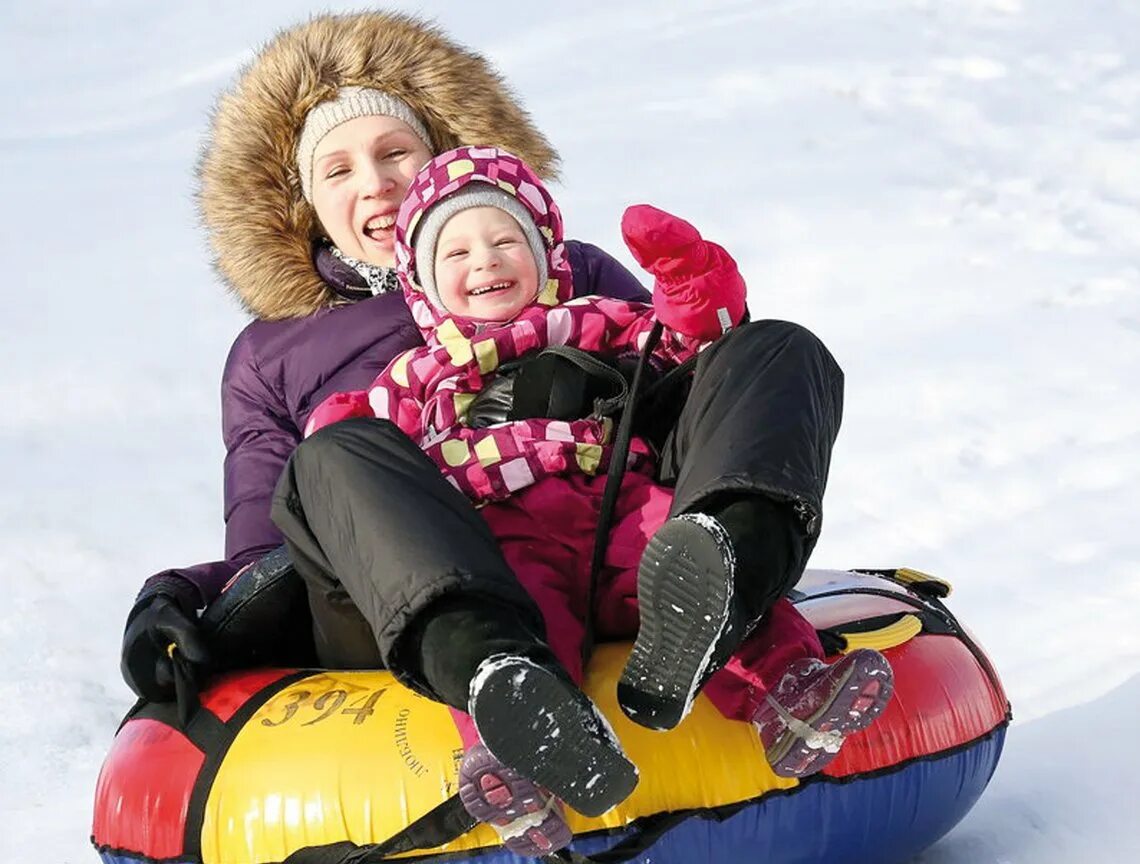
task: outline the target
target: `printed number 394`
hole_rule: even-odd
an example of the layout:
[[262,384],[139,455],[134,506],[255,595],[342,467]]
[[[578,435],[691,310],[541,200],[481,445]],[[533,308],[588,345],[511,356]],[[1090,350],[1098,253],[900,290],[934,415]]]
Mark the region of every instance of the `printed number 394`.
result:
[[[311,708],[317,712],[317,716],[302,722],[301,726],[310,726],[325,720],[337,713],[344,715],[353,716],[353,725],[360,725],[373,713],[376,702],[387,688],[379,688],[366,695],[360,697],[347,707],[343,707],[348,697],[347,691],[340,689],[334,689],[321,692],[311,703]],[[290,699],[282,706],[284,713],[280,719],[274,720],[267,717],[261,720],[262,725],[268,727],[277,727],[298,719],[298,713],[313,694],[307,690],[298,690],[293,692]]]

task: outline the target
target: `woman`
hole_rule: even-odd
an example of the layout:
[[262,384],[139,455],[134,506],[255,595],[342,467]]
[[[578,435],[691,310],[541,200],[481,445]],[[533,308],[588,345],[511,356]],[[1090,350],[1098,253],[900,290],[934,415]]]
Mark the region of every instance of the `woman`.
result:
[[[542,821],[524,810],[535,780],[586,814],[600,813],[625,798],[637,777],[606,724],[568,678],[549,668],[540,614],[514,577],[481,517],[407,438],[382,420],[337,423],[298,446],[309,411],[333,391],[362,389],[399,353],[421,341],[391,274],[393,218],[411,178],[432,154],[462,143],[496,145],[518,154],[548,177],[556,156],[483,60],[407,17],[369,13],[316,19],[272,41],[220,103],[201,165],[200,203],[221,274],[257,319],[235,341],[223,378],[223,421],[226,446],[227,561],[160,573],[147,581],[126,622],[122,670],[131,687],[147,698],[168,698],[172,686],[166,646],[173,641],[191,663],[208,659],[195,629],[195,610],[209,603],[239,567],[282,543],[269,509],[307,586],[319,659],[332,667],[387,667],[406,684],[460,710],[472,709],[477,724],[512,725],[546,705],[553,728],[578,730],[570,749],[582,758],[547,760],[529,743],[550,740],[551,728],[522,735],[513,766],[471,766],[467,782],[494,799],[496,782],[508,787],[499,815],[509,837]],[[822,495],[841,410],[843,375],[819,340],[795,325],[767,320],[735,329],[702,354],[690,382],[657,402],[651,418],[661,455],[660,479],[676,487],[671,516],[650,544],[638,575],[642,627],[618,691],[622,707],[642,725],[669,729],[683,718],[701,685],[727,660],[798,577],[817,538]],[[835,700],[851,672],[833,667],[804,669],[806,699],[791,714],[753,705],[766,742],[814,750],[836,744],[801,722]],[[623,299],[648,299],[639,283],[599,249],[567,242],[575,295],[602,293]],[[531,658],[534,667],[502,669],[499,656]]]
[[[547,178],[554,175],[558,157],[483,58],[452,43],[434,28],[403,15],[365,14],[320,17],[283,33],[269,43],[219,103],[201,160],[199,203],[221,275],[255,319],[235,340],[222,381],[223,433],[227,451],[225,467],[226,560],[162,572],[147,580],[128,617],[122,656],[123,677],[140,696],[155,700],[170,698],[174,682],[167,647],[174,642],[187,660],[198,665],[209,660],[196,625],[196,611],[210,603],[239,569],[282,544],[282,536],[270,520],[270,499],[286,461],[299,443],[310,411],[332,392],[365,387],[398,353],[423,343],[395,280],[392,239],[394,218],[412,176],[435,154],[461,143],[496,144],[522,154]],[[440,682],[426,679],[417,660],[392,657],[396,636],[424,632],[429,651],[444,615],[430,629],[420,607],[465,585],[449,582],[424,595],[389,624],[390,634],[376,633],[341,582],[308,563],[303,549],[290,542],[291,557],[307,580],[318,657],[327,667],[390,667],[409,685],[436,696]],[[484,597],[469,634],[480,645],[501,630],[541,654],[541,618],[491,543],[490,562],[474,562],[491,574],[486,583],[501,601],[499,615],[487,615],[494,598]],[[583,793],[563,795],[583,811],[601,812],[633,788],[637,774],[587,701],[573,688],[584,719],[597,724],[594,757],[579,760],[579,770],[606,774],[606,783],[577,783]],[[639,282],[603,251],[587,244],[567,242],[575,295],[603,293],[623,299],[649,299]],[[487,532],[477,513],[448,486],[464,509],[464,532]],[[442,558],[452,551],[446,542],[428,542]],[[313,462],[324,474],[336,470],[318,456]],[[391,574],[412,573],[392,557]]]

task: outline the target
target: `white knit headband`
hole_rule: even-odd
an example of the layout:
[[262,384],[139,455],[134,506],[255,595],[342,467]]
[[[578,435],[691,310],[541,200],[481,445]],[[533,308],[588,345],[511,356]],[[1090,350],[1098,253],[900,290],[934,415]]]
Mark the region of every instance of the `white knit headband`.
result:
[[313,162],[316,149],[321,140],[336,127],[352,119],[367,116],[389,116],[400,120],[408,125],[434,154],[434,149],[425,124],[406,102],[396,96],[377,89],[355,86],[340,88],[334,98],[314,106],[307,114],[297,144],[296,159],[304,197],[312,204],[312,186]]

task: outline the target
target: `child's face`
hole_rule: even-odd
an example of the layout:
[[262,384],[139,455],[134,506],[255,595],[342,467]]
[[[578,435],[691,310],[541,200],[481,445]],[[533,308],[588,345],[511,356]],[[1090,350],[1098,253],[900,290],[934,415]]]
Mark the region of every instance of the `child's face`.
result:
[[435,255],[435,279],[442,303],[451,314],[486,321],[508,321],[536,298],[538,291],[538,270],[525,234],[513,217],[496,207],[484,206],[463,210],[447,221],[440,234]]

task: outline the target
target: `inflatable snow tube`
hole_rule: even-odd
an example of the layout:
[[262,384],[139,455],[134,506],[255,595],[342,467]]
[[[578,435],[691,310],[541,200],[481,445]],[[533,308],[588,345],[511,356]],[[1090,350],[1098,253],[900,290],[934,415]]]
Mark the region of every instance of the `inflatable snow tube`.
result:
[[[822,773],[804,781],[776,777],[769,769],[752,725],[726,720],[702,697],[680,727],[662,734],[632,724],[616,705],[615,687],[630,646],[613,643],[597,647],[584,686],[606,714],[642,775],[633,796],[598,819],[567,813],[576,838],[570,851],[549,860],[673,864],[712,862],[905,862],[942,836],[966,814],[981,795],[999,761],[1010,711],[1000,683],[983,652],[943,605],[946,584],[911,570],[863,571],[807,571],[792,597],[833,651],[869,646],[885,651],[895,671],[895,696],[882,717],[866,731],[850,737],[836,760]],[[103,767],[96,791],[93,842],[105,864],[148,862],[188,864],[342,864],[398,859],[498,864],[517,861],[485,825],[472,825],[455,796],[461,744],[448,710],[401,687],[388,673],[265,669],[224,674],[203,691],[194,706],[141,704],[123,722]]]

